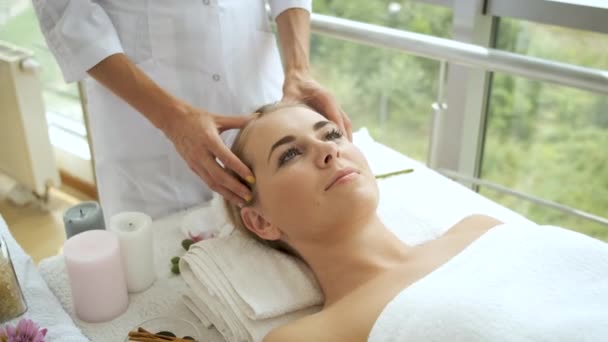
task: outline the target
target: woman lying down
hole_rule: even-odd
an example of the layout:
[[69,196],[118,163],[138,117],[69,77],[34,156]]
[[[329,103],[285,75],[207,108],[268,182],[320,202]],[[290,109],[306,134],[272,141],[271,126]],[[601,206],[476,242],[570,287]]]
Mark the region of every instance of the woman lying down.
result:
[[253,200],[243,208],[229,207],[236,227],[242,228],[267,244],[302,258],[314,272],[325,297],[324,307],[319,312],[271,331],[265,338],[266,342],[331,341],[608,341],[608,244],[583,235],[555,227],[543,226],[514,226],[483,215],[465,217],[439,238],[417,246],[407,246],[384,226],[376,213],[379,200],[378,186],[364,156],[333,124],[317,113],[301,105],[275,105],[266,108],[242,130],[232,149],[251,168],[256,178]]

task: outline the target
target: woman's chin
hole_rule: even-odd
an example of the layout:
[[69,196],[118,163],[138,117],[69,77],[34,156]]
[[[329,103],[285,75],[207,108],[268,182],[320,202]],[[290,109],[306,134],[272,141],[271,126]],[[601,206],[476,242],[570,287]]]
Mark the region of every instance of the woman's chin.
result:
[[343,211],[350,216],[362,214],[369,211],[369,212],[374,213],[377,208],[379,199],[378,194],[378,189],[375,185],[365,184],[343,184],[346,185],[329,194],[330,203],[328,207],[337,211]]
[[368,180],[364,175],[358,174],[352,174],[342,178],[334,183],[330,188],[325,191],[327,195],[331,197],[333,202],[336,198],[343,198],[344,200],[351,199],[363,199],[371,195],[377,198],[378,192],[377,182]]

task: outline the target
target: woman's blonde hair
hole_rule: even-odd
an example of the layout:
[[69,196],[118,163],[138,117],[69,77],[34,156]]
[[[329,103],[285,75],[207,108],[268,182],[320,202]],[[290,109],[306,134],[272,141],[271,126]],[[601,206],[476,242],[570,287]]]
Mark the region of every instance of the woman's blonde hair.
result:
[[[247,160],[244,155],[244,151],[246,143],[249,139],[250,132],[250,128],[253,122],[266,115],[284,109],[301,107],[310,108],[302,103],[296,103],[278,102],[263,106],[255,112],[252,119],[237,135],[231,149],[234,154],[246,165],[253,171],[251,162]],[[224,199],[224,201],[228,216],[235,228],[244,232],[263,244],[272,248],[297,257],[301,257],[297,251],[284,241],[280,240],[267,240],[263,239],[248,229],[245,225],[240,214],[240,207]],[[256,187],[251,185],[242,179],[234,171],[228,171],[234,176],[243,184],[249,188],[252,192],[252,200],[245,205],[249,206],[254,205],[258,199]]]

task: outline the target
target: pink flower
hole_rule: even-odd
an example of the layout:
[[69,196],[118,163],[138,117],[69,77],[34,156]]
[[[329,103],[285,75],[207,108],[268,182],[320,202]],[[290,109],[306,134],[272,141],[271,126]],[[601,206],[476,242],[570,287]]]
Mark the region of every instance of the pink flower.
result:
[[192,235],[189,231],[188,234],[190,238],[193,242],[194,243],[196,243],[205,239],[202,233],[196,235]]
[[29,319],[24,318],[19,321],[16,327],[9,325],[7,325],[4,329],[0,328],[0,342],[43,342],[47,332],[47,328],[40,329],[39,325]]

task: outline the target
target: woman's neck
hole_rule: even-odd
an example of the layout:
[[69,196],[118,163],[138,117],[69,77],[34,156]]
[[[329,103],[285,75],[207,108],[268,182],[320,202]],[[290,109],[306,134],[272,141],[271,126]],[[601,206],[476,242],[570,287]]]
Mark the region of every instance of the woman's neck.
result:
[[317,242],[297,248],[314,272],[325,296],[325,306],[331,305],[360,286],[379,275],[400,265],[407,261],[411,249],[386,228],[375,213],[364,225],[361,220],[347,229],[340,227],[332,231],[347,232],[334,239],[327,239],[321,243]]

